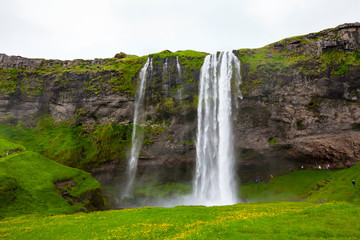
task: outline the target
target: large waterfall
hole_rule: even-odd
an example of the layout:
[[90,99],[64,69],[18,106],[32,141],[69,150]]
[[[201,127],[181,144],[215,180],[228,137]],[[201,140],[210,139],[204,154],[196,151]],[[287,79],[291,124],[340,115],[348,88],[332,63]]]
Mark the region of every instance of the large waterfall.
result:
[[198,120],[196,150],[197,155],[196,164],[196,171],[193,185],[194,185],[193,201],[197,204],[208,205],[226,205],[238,203],[237,194],[237,188],[235,180],[234,163],[233,135],[232,130],[232,93],[235,93],[233,97],[242,97],[238,87],[241,82],[240,73],[240,63],[236,56],[231,52],[221,52],[223,53],[209,55],[207,56],[201,69],[200,80],[200,86],[198,100]]
[[[216,54],[208,55],[205,59],[200,72],[199,92],[198,99],[196,155],[196,170],[193,182],[193,194],[185,199],[174,199],[173,203],[158,203],[162,205],[197,204],[210,206],[213,205],[228,205],[237,203],[237,187],[235,179],[235,163],[232,129],[232,106],[237,106],[236,102],[238,97],[242,97],[239,87],[241,82],[240,69],[240,63],[236,56],[231,52],[223,52]],[[139,126],[143,122],[144,104],[146,82],[150,79],[153,74],[153,62],[151,58],[148,58],[139,75],[139,83],[135,97],[135,106],[132,137],[132,146],[128,162],[128,182],[123,196],[132,195],[140,150],[143,142],[143,132]],[[162,69],[162,75],[164,84],[170,85],[170,72],[168,59],[165,59]],[[176,69],[180,82],[181,76],[181,68],[178,58],[176,58]]]
[[130,155],[128,159],[128,169],[127,167],[128,175],[128,180],[127,185],[123,194],[125,196],[131,193],[136,175],[138,159],[141,148],[143,141],[143,131],[139,128],[138,123],[144,120],[142,116],[144,111],[144,99],[145,95],[146,83],[147,78],[152,75],[153,69],[153,63],[151,58],[148,58],[147,61],[141,70],[139,74],[140,79],[135,96],[135,104],[133,124],[132,137],[132,143]]

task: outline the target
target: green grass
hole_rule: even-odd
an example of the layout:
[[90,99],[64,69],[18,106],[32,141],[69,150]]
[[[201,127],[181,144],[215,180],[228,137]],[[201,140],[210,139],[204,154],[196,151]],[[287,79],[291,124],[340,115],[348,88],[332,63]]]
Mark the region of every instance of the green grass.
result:
[[346,203],[313,204],[309,203],[275,202],[271,203],[238,204],[231,206],[210,207],[192,206],[181,206],[173,208],[145,208],[96,212],[86,214],[82,213],[70,215],[44,216],[34,216],[7,218],[0,221],[0,238],[5,239],[327,239],[331,238],[344,239],[350,238],[355,239],[360,236],[360,224],[358,220],[360,216],[360,206]]
[[[147,207],[135,209],[115,210],[67,215],[62,214],[77,212],[80,206],[70,206],[60,195],[55,192],[54,181],[72,178],[77,184],[77,188],[71,189],[71,195],[80,196],[89,189],[99,187],[98,182],[92,179],[90,175],[78,170],[62,166],[36,153],[27,151],[22,153],[13,153],[9,156],[0,159],[0,195],[1,199],[0,216],[6,217],[0,220],[0,239],[7,239],[335,239],[355,239],[360,236],[360,207],[359,202],[360,190],[359,186],[353,187],[350,180],[355,179],[359,184],[360,165],[356,165],[351,168],[333,171],[329,170],[301,170],[271,179],[269,183],[249,184],[241,186],[240,195],[248,201],[262,201],[251,203],[242,203],[231,206],[206,207],[198,206],[180,206],[173,208],[151,208]],[[188,187],[178,184],[156,185],[155,182],[136,187],[137,193],[148,197],[169,196],[171,191],[188,192]],[[295,202],[277,202],[281,200]],[[59,214],[55,216],[48,215]]]
[[35,152],[27,151],[20,153],[13,153],[6,157],[0,158],[0,217],[10,216],[14,216],[22,214],[50,214],[73,213],[79,210],[80,207],[86,208],[87,200],[82,203],[71,205],[61,195],[57,193],[54,183],[57,181],[72,179],[76,186],[68,188],[70,196],[86,199],[82,196],[93,192],[101,187],[99,183],[90,174],[80,170],[64,166],[53,161]]
[[186,50],[174,52],[171,52],[166,50],[159,53],[150,54],[150,56],[155,57],[155,58],[158,57],[163,59],[169,57],[178,57],[195,58],[205,58],[206,55],[208,55],[208,53],[194,51],[192,50]]
[[5,139],[0,138],[0,155],[4,156],[10,151],[23,151],[26,149],[22,145],[16,144]]
[[338,170],[334,171],[330,170],[303,170],[295,171],[291,173],[271,179],[269,183],[251,184],[242,185],[239,194],[248,201],[299,201],[318,202],[341,201],[356,203],[360,203],[360,191],[359,187],[354,188],[351,182],[354,178],[357,183],[360,183],[360,164],[358,164],[349,169]]
[[80,168],[85,170],[92,166],[96,166],[106,161],[116,159],[123,159],[126,154],[126,150],[131,140],[131,133],[132,127],[124,124],[119,125],[112,123],[104,125],[97,125],[89,129],[81,126],[65,122],[61,123],[56,123],[50,117],[39,120],[36,128],[25,127],[21,123],[17,126],[7,125],[0,123],[0,138],[25,146],[27,150],[37,152],[51,159],[68,166]]
[[[0,141],[11,141],[12,145],[16,144],[24,146],[27,150],[37,152],[55,161],[68,166],[79,168],[84,170],[88,170],[101,164],[101,163],[113,160],[125,161],[126,153],[131,145],[132,124],[116,124],[112,122],[102,125],[85,126],[79,125],[69,122],[56,122],[49,117],[39,119],[35,128],[27,127],[21,123],[16,126],[4,124],[0,123]],[[147,121],[145,126],[138,129],[144,131],[147,140],[151,142],[157,137],[164,133],[167,127],[166,122],[161,122]],[[0,146],[0,154],[8,148],[6,144]]]

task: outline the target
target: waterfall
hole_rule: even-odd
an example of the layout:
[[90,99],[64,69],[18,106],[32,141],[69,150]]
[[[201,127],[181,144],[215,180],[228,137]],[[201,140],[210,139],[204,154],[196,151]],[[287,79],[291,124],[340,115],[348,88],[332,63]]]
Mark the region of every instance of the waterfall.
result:
[[166,97],[168,97],[170,96],[171,88],[170,73],[168,59],[167,57],[165,60],[165,63],[163,64],[162,75],[162,82],[163,82],[162,86],[162,90],[166,93]]
[[169,82],[170,74],[168,64],[169,66],[168,61],[168,57],[167,59],[166,57],[165,62],[163,65],[163,69],[162,74],[163,84],[168,84]]
[[146,79],[152,75],[153,69],[153,63],[152,59],[148,58],[145,64],[141,70],[139,74],[139,78],[140,80],[136,90],[135,99],[135,104],[133,124],[132,137],[132,143],[131,147],[130,156],[128,159],[128,166],[127,170],[128,175],[127,184],[125,191],[123,195],[124,196],[131,194],[136,174],[137,168],[138,159],[140,151],[143,141],[143,131],[139,128],[138,124],[143,120],[144,104],[145,93],[146,85]]
[[166,75],[167,77],[168,73],[168,57],[167,59],[166,57],[165,62],[163,66],[163,75]]
[[181,79],[181,68],[178,57],[177,55],[176,60],[177,69],[179,80],[180,82]]
[[[179,62],[178,55],[176,58],[176,64],[178,76],[177,84],[176,84],[177,86],[182,85],[182,75],[181,66]],[[178,91],[178,93],[177,93],[180,100],[181,102],[183,95],[183,87],[181,87]]]
[[234,97],[242,97],[239,88],[241,82],[240,73],[240,63],[236,56],[230,52],[221,52],[223,53],[208,55],[205,59],[200,74],[198,111],[197,115],[198,119],[196,150],[196,170],[193,185],[194,189],[193,198],[196,203],[204,205],[228,205],[237,203],[237,187],[235,182],[233,138],[232,121],[232,92]]

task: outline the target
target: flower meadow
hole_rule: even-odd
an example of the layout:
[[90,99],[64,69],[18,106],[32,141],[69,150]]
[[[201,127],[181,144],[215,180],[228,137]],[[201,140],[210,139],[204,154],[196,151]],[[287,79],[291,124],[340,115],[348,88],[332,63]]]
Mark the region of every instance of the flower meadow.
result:
[[89,213],[80,213],[69,215],[41,216],[37,215],[24,215],[19,217],[0,219],[0,239],[7,239],[241,239],[325,239],[329,238],[348,239],[358,239],[360,235],[360,206],[351,203],[337,202],[322,204],[299,202],[272,202],[270,203],[242,203],[230,206],[205,207],[201,206],[181,206],[170,208],[147,207],[132,209],[102,211]]

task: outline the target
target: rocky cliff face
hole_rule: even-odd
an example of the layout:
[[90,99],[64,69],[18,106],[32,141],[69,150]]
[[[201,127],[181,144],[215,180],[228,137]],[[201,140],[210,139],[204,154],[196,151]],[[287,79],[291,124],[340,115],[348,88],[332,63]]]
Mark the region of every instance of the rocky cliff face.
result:
[[[358,162],[360,152],[359,143],[360,139],[359,128],[360,107],[359,103],[360,71],[360,23],[340,25],[336,28],[326,30],[316,33],[284,40],[256,50],[240,50],[236,53],[243,62],[242,69],[245,83],[243,88],[246,92],[244,100],[240,102],[241,107],[238,113],[236,135],[237,149],[249,149],[253,150],[264,159],[268,159],[269,165],[282,159],[294,165],[322,165],[335,163],[341,166]],[[254,151],[250,151],[249,162],[253,162]],[[244,159],[249,159],[245,154]]]
[[[333,29],[328,29],[320,32],[282,40],[259,49],[242,49],[234,51],[242,63],[241,70],[243,81],[241,88],[245,99],[238,101],[239,106],[234,115],[235,145],[239,162],[239,172],[248,179],[290,167],[305,165],[313,166],[335,163],[339,166],[358,162],[360,152],[360,23],[341,25]],[[107,124],[109,122],[128,125],[132,122],[137,75],[147,58],[118,54],[116,58],[106,59],[63,61],[11,57],[0,54],[0,117],[2,122],[13,123],[23,121],[34,127],[37,118],[48,115],[57,121],[66,121],[70,124],[80,124],[89,132],[90,126]],[[172,53],[164,50],[164,52],[150,55],[154,60],[154,73],[148,79],[146,94],[146,122],[142,125],[147,130],[139,165],[139,173],[143,175],[159,173],[167,180],[189,179],[192,175],[192,168],[195,160],[196,114],[198,83],[200,68],[206,54],[189,51]],[[107,159],[104,164],[91,170],[104,182],[113,178],[111,171],[117,172],[125,170],[125,159]],[[181,67],[179,72],[177,62]]]
[[127,121],[131,118],[132,106],[132,96],[126,92],[122,94],[118,94],[114,81],[121,77],[121,73],[112,69],[105,69],[103,64],[107,60],[98,60],[86,61],[82,60],[66,61],[34,59],[28,59],[20,57],[8,56],[0,54],[0,67],[2,67],[2,78],[0,104],[0,114],[3,116],[13,116],[13,121],[24,121],[31,124],[35,118],[39,117],[45,114],[50,114],[55,120],[64,121],[70,121],[79,116],[86,115],[84,120],[95,123],[95,116],[102,123],[110,121]]
[[[21,123],[34,128],[43,119],[49,117],[55,121],[50,128],[60,126],[64,123],[76,131],[75,135],[59,131],[56,140],[47,137],[41,144],[46,146],[40,149],[41,153],[61,163],[91,171],[103,182],[112,181],[114,177],[122,174],[126,168],[126,152],[129,146],[134,107],[134,95],[138,80],[137,76],[147,57],[124,56],[122,53],[120,58],[93,60],[89,61],[83,60],[66,61],[29,59],[1,55],[0,68],[0,119],[2,123],[15,125]],[[172,53],[166,51],[149,56],[154,59],[153,75],[148,77],[146,92],[146,122],[142,123],[146,134],[145,142],[140,159],[139,174],[144,174],[155,171],[169,180],[191,176],[191,170],[187,168],[188,163],[193,164],[194,158],[194,148],[193,144],[196,114],[196,99],[198,76],[205,54],[191,51]],[[77,146],[67,148],[62,147],[67,140],[57,141],[61,138],[68,139]],[[38,135],[46,134],[47,130],[41,125]]]

